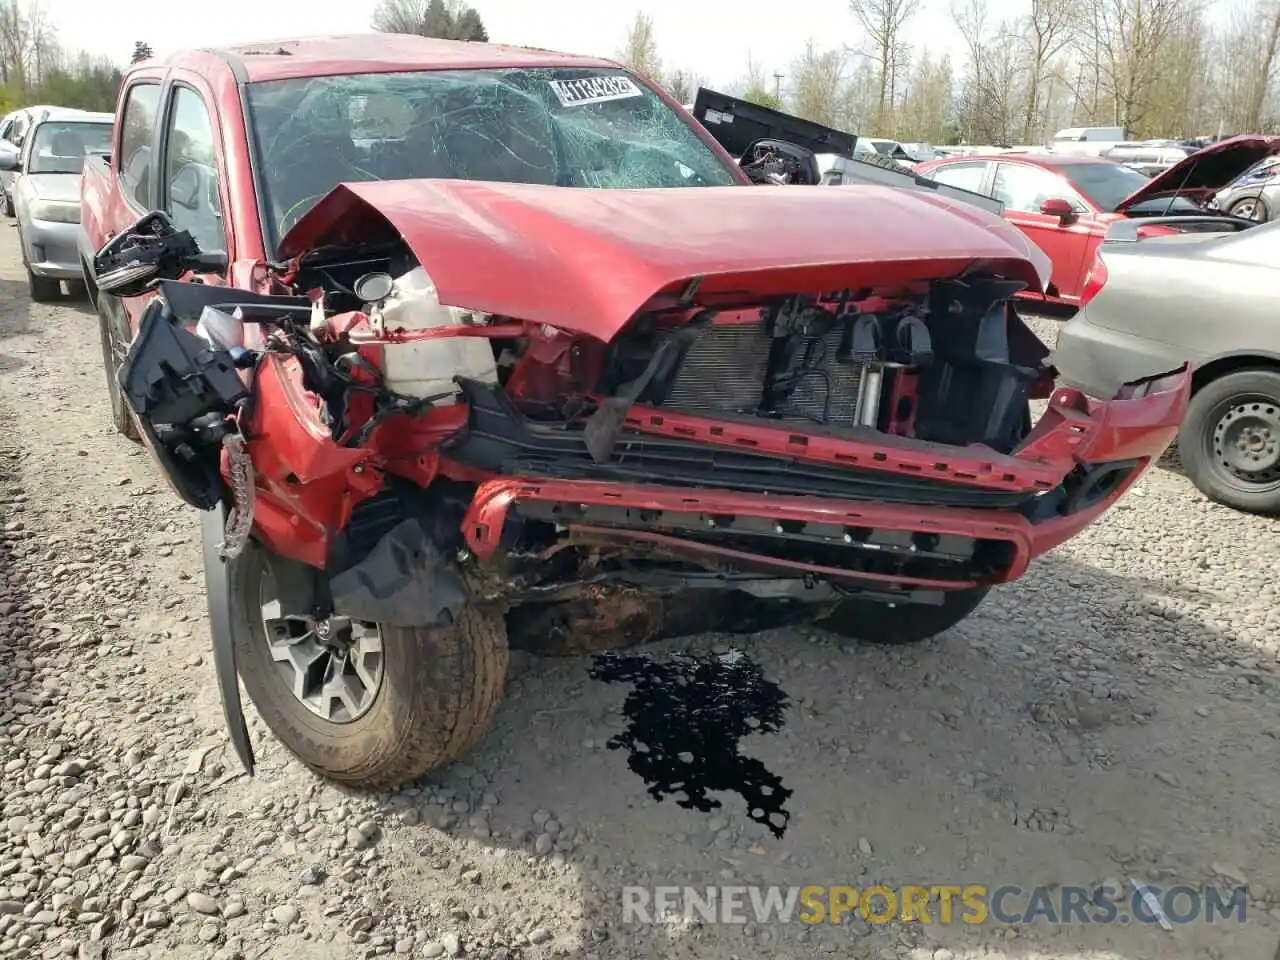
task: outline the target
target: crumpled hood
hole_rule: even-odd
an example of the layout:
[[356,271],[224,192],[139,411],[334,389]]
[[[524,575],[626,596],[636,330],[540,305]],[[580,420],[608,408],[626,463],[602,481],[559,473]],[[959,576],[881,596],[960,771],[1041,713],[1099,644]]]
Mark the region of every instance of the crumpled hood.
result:
[[1202,201],[1232,182],[1261,160],[1280,152],[1280,136],[1256,136],[1244,135],[1227,139],[1205,147],[1157,175],[1120,203],[1115,212],[1123,212],[1136,204],[1174,194]]
[[639,311],[663,306],[728,304],[796,292],[818,293],[956,276],[972,270],[992,271],[1041,291],[1048,280],[1051,261],[1017,228],[977,208],[919,191],[877,187],[740,186],[612,190],[454,180],[416,180],[343,183],[322,199],[282,238],[278,253],[285,259],[321,246],[354,244],[402,237],[432,279],[444,304],[575,330],[608,341]]

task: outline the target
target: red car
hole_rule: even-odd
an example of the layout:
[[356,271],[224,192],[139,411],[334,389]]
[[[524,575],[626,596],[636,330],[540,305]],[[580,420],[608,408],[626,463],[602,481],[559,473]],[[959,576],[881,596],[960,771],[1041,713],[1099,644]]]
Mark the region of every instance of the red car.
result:
[[[635,642],[688,624],[674,615],[765,605],[867,640],[902,643],[936,634],[967,616],[987,592],[1103,514],[1171,443],[1187,404],[1186,369],[1126,386],[1108,403],[1055,387],[1046,351],[1007,299],[1048,279],[1048,258],[999,216],[919,190],[756,184],[667,94],[609,61],[499,46],[372,34],[183,53],[130,71],[122,84],[111,156],[86,160],[82,198],[87,282],[100,316],[107,384],[118,429],[144,441],[180,497],[203,512],[206,584],[218,679],[232,739],[246,768],[254,763],[239,700],[237,673],[271,731],[308,766],[343,783],[376,788],[411,780],[462,755],[490,724],[503,692],[509,645],[568,635],[584,646]],[[812,155],[772,140],[770,150],[817,165]],[[1047,412],[1032,425],[1029,398],[1047,398]]]
[[1025,232],[1052,260],[1052,278],[1043,294],[1028,290],[1023,296],[1079,305],[1097,250],[1111,223],[1130,217],[1205,214],[1201,203],[1264,158],[1280,150],[1280,137],[1241,136],[1210,145],[1153,178],[1116,162],[1089,156],[1068,155],[996,154],[945,158],[917,165],[916,173],[944,183],[992,196],[1005,204],[1004,217]]

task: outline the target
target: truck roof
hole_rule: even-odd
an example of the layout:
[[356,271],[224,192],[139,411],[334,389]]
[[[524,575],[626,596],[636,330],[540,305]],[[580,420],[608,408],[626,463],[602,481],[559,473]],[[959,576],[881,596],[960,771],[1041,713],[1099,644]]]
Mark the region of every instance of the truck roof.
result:
[[230,61],[239,79],[248,82],[354,73],[383,73],[414,70],[557,66],[616,69],[620,65],[610,60],[532,48],[372,32],[356,34],[274,40],[187,51],[171,55],[165,62],[171,66],[192,66],[201,53],[212,53]]

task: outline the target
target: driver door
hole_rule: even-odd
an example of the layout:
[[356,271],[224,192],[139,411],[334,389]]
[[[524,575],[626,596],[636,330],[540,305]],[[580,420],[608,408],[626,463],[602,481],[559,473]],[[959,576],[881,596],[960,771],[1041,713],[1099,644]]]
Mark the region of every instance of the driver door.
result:
[[[138,215],[137,210],[160,209],[167,213],[177,228],[191,233],[203,252],[228,252],[228,238],[223,215],[222,188],[222,168],[212,110],[205,95],[193,85],[176,79],[164,85],[155,140],[150,149],[137,151],[121,161],[123,174],[137,173],[144,196],[138,194],[135,211],[129,215],[130,221]],[[131,336],[153,294],[124,299]],[[225,284],[225,278],[217,274],[206,274],[199,277],[206,283]],[[153,165],[158,168],[153,176],[147,168]]]
[[[1016,225],[1048,255],[1052,263],[1051,292],[1064,300],[1079,301],[1082,283],[1081,270],[1090,242],[1090,208],[1064,178],[1050,170],[1029,164],[1003,161],[996,164],[992,193],[1004,206],[1004,218]],[[1063,199],[1070,202],[1077,218],[1064,224],[1058,217],[1040,213],[1040,205],[1048,199]]]
[[[194,87],[175,82],[169,89],[161,137],[160,207],[168,214],[176,227],[191,233],[203,253],[227,252],[228,246],[221,201],[220,166],[212,112],[202,96]],[[205,282],[223,283],[223,277],[203,276]]]

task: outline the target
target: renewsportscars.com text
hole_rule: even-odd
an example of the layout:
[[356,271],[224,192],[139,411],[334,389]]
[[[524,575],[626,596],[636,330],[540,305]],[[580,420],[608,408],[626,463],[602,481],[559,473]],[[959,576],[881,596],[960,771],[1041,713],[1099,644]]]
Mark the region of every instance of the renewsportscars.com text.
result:
[[1247,899],[1244,888],[1136,885],[1118,890],[1108,885],[1035,887],[942,884],[858,887],[834,885],[781,886],[625,887],[622,892],[623,923],[666,923],[678,919],[690,922],[738,924],[799,923],[813,924],[850,922],[859,918],[871,923],[979,924],[1153,924],[1162,925],[1245,921]]

